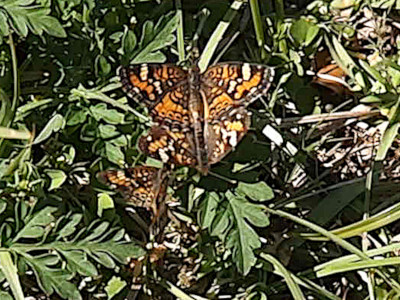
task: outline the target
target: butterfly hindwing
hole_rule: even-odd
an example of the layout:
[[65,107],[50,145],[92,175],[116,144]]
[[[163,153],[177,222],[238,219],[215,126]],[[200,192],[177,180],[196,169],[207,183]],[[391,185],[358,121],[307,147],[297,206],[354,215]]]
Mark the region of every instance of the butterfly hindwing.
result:
[[153,167],[143,166],[137,166],[139,167],[129,168],[122,170],[109,170],[99,173],[99,179],[105,184],[109,185],[110,187],[119,191],[124,195],[126,201],[136,206],[150,209],[164,191],[165,190],[164,181],[166,175],[164,171]]

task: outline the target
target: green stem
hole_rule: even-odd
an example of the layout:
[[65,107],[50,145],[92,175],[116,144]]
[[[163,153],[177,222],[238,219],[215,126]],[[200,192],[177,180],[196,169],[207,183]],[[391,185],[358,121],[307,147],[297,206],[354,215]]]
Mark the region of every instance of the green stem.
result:
[[[19,93],[19,86],[18,73],[17,58],[15,46],[13,40],[12,33],[10,33],[9,36],[9,44],[11,55],[12,60],[13,78],[13,97],[12,99],[10,111],[6,111],[2,123],[3,126],[8,127],[11,125],[15,115],[15,111],[17,106]],[[3,148],[4,138],[0,138],[0,155],[1,157],[4,150]],[[4,99],[9,100],[4,97]]]
[[264,48],[265,41],[263,31],[263,27],[262,22],[259,5],[258,0],[250,0],[250,5],[253,21],[257,42],[258,47],[260,47],[261,57],[262,61],[263,60],[267,57],[267,54]]
[[217,47],[223,36],[230,24],[233,20],[243,3],[242,1],[235,0],[230,7],[222,20],[214,31],[203,52],[199,60],[198,65],[200,72],[204,72],[208,66],[211,59]]
[[179,59],[179,62],[181,62],[185,60],[185,56],[184,37],[183,20],[183,16],[182,5],[181,0],[176,0],[177,14],[179,20],[179,24],[177,30],[177,43]]

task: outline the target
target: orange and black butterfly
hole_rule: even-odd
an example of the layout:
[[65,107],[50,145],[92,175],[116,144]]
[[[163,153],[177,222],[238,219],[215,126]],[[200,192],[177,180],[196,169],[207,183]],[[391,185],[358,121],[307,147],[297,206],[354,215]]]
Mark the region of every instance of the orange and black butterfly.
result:
[[164,170],[153,167],[145,166],[138,166],[140,167],[129,168],[122,170],[107,170],[98,174],[100,181],[121,192],[125,196],[126,201],[138,207],[143,207],[149,210],[151,209],[155,210],[157,204],[157,200],[161,201],[165,194],[167,174]]
[[170,64],[149,64],[135,65],[120,68],[119,74],[125,91],[131,98],[148,107],[152,119],[155,124],[146,135],[139,140],[139,147],[142,152],[167,164],[179,165],[195,167],[205,175],[211,165],[218,162],[234,148],[247,132],[250,125],[250,116],[246,108],[257,96],[266,94],[271,84],[274,72],[272,68],[264,66],[245,63],[222,63],[209,67],[202,75],[196,67],[186,70]]

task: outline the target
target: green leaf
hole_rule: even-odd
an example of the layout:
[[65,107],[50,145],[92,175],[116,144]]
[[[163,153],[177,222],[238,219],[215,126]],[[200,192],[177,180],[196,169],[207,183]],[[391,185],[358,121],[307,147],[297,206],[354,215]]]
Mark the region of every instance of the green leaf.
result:
[[243,195],[247,196],[251,199],[255,201],[259,201],[261,202],[270,200],[274,198],[274,194],[272,189],[264,182],[253,183],[251,184],[243,182],[239,182],[237,189],[236,187],[236,192]]
[[77,272],[83,276],[97,276],[98,274],[96,267],[89,261],[88,261],[87,257],[85,253],[80,251],[61,251],[62,255],[66,258],[68,264],[68,268],[73,272]]
[[124,114],[118,112],[117,110],[113,109],[107,109],[107,105],[104,103],[100,103],[98,104],[90,107],[90,110],[94,118],[98,121],[103,120],[111,124],[122,124],[124,120]]
[[290,29],[290,32],[293,38],[298,45],[305,47],[309,45],[318,34],[319,32],[319,27],[310,21],[304,18],[302,18],[293,23]]
[[62,228],[58,233],[58,239],[66,238],[75,232],[77,228],[77,226],[80,222],[82,220],[83,216],[82,214],[74,214],[71,218],[71,220],[65,225]]
[[98,194],[98,208],[97,213],[99,217],[101,217],[103,213],[103,210],[110,209],[114,208],[114,204],[113,200],[109,195],[105,193],[100,193],[102,194]]
[[7,36],[9,33],[9,26],[7,22],[7,17],[2,10],[1,12],[0,10],[0,37],[3,36]]
[[24,37],[28,36],[28,21],[26,18],[25,10],[23,10],[20,8],[16,6],[17,7],[9,7],[7,10],[8,14],[12,17],[14,26],[18,34]]
[[64,128],[65,122],[64,118],[61,114],[56,114],[46,125],[34,141],[33,144],[37,144],[42,142],[50,137],[53,132],[57,132],[61,129]]
[[165,21],[169,16],[164,17],[160,19],[158,23],[154,27],[152,21],[147,21],[143,27],[142,37],[139,46],[140,50],[138,52],[134,57],[132,63],[138,64],[144,62],[159,62],[163,55],[159,50],[171,45],[175,42],[175,37],[174,33],[178,25],[178,19],[176,14],[167,21]]
[[113,276],[108,282],[106,287],[105,288],[106,294],[107,292],[108,299],[111,299],[115,296],[121,291],[122,291],[125,286],[127,286],[127,283],[119,277]]
[[84,123],[86,121],[87,115],[88,112],[85,110],[72,110],[68,115],[66,124],[69,126],[75,126],[75,125]]
[[309,217],[309,220],[321,225],[325,224],[331,220],[342,210],[358,196],[365,191],[365,182],[356,182],[331,191],[328,195],[318,202],[318,204],[312,211]]
[[66,174],[61,170],[49,169],[44,172],[51,178],[51,182],[50,186],[48,190],[51,191],[51,190],[59,188],[65,181],[67,178]]
[[256,262],[256,258],[253,251],[261,246],[260,238],[250,224],[261,227],[269,226],[269,219],[263,210],[263,206],[250,203],[243,197],[232,193],[229,191],[225,193],[232,211],[234,221],[236,225],[234,229],[227,236],[227,247],[232,249],[232,253],[233,259],[236,263],[238,270],[245,275],[249,272],[251,268]]
[[15,242],[21,238],[37,238],[42,236],[45,232],[45,228],[55,221],[55,217],[53,215],[54,212],[57,211],[57,208],[49,206],[47,206],[34,215],[17,234],[13,241]]
[[55,291],[61,296],[68,299],[75,299],[80,300],[82,298],[77,287],[68,280],[72,279],[73,275],[66,270],[52,269],[41,263],[35,259],[31,259],[25,256],[24,259],[26,260],[27,264],[31,266],[38,281],[39,285],[47,294],[51,295]]
[[[64,29],[57,19],[51,16],[44,16],[35,20],[36,24],[36,26],[40,26],[46,32],[50,35],[61,38],[63,38],[67,37],[67,35]],[[33,22],[31,18],[29,22]]]
[[212,193],[207,193],[206,197],[202,201],[200,206],[199,209],[197,217],[198,221],[202,228],[203,229],[209,228],[214,220],[217,213],[217,208],[219,204],[220,200],[218,194],[214,192],[210,192]]
[[133,52],[136,47],[137,43],[137,39],[136,36],[132,30],[128,30],[124,33],[123,40],[123,53],[129,57],[131,59],[134,52]]
[[109,74],[111,71],[111,66],[107,60],[102,54],[99,58],[99,62],[100,68],[102,74],[105,75]]
[[106,125],[100,124],[99,127],[100,138],[107,139],[112,138],[119,135],[120,134],[117,130],[117,127],[113,125],[107,124]]
[[21,300],[26,298],[22,297],[24,298],[20,298],[16,296],[14,297],[16,298],[10,297],[12,296],[8,293],[3,291],[0,291],[0,299],[5,300],[12,300],[14,299]]
[[381,143],[379,146],[376,156],[375,160],[377,161],[381,161],[385,159],[387,153],[392,145],[394,140],[395,140],[398,135],[398,131],[400,127],[400,123],[398,122],[388,126],[385,131],[382,137]]
[[106,142],[105,146],[106,152],[106,156],[108,160],[119,165],[123,165],[125,157],[124,158],[124,154],[121,150],[120,147],[115,146],[111,143],[110,142]]

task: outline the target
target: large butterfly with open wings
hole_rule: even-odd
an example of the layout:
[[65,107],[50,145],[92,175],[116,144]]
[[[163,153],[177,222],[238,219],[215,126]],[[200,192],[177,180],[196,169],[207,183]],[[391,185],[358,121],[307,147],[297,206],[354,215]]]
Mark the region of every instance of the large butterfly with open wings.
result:
[[123,89],[132,99],[148,108],[154,124],[146,135],[140,138],[139,147],[142,152],[151,157],[159,160],[168,165],[192,166],[206,175],[211,165],[218,162],[234,148],[247,132],[250,125],[250,116],[246,107],[260,95],[265,95],[271,84],[274,73],[273,69],[265,66],[245,63],[222,63],[209,67],[203,74],[195,67],[185,70],[177,66],[168,64],[142,64],[119,68],[119,74],[123,85]]

